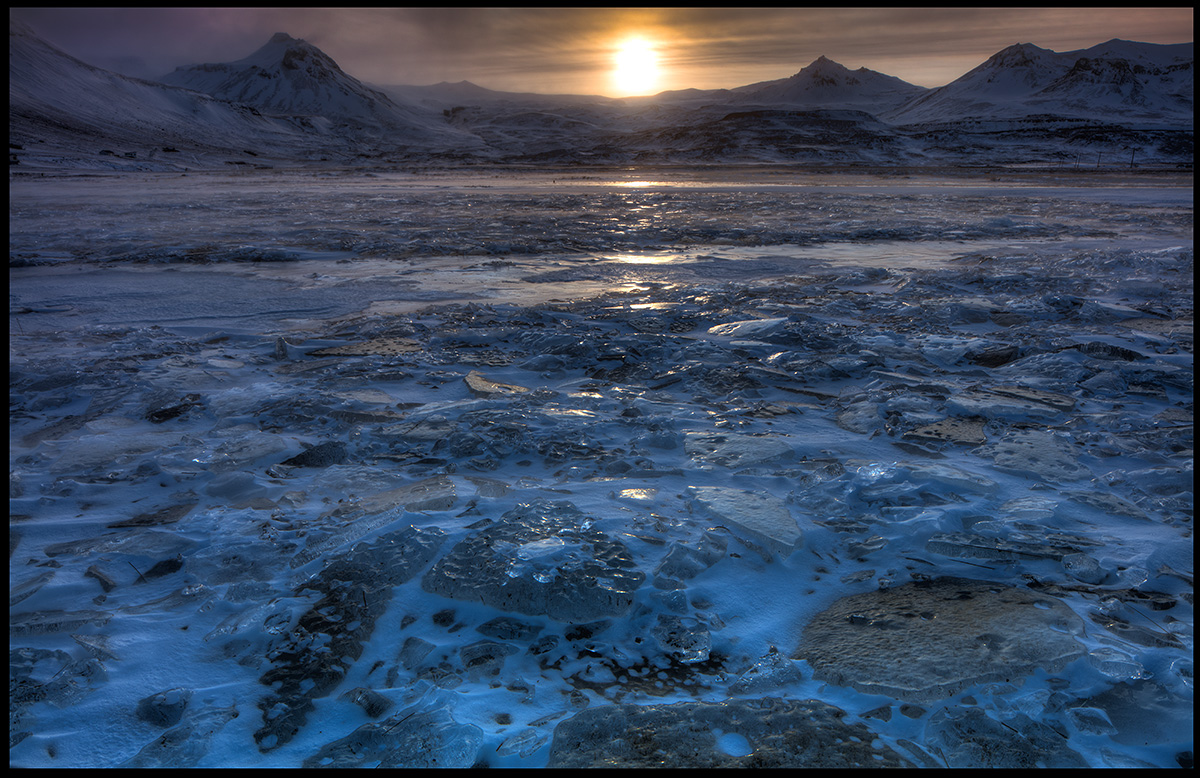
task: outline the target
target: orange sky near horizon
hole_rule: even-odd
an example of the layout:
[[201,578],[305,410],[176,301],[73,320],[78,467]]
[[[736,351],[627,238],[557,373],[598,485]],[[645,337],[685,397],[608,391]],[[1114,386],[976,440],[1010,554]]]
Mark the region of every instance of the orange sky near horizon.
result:
[[[949,83],[1007,46],[1024,42],[1057,51],[1078,50],[1115,38],[1157,43],[1183,43],[1192,40],[1192,8],[350,8],[88,8],[10,8],[10,17],[27,22],[45,39],[87,63],[144,78],[160,77],[180,65],[232,61],[249,55],[279,31],[310,41],[334,58],[344,71],[370,84],[388,85],[467,81],[495,90],[618,96],[652,94],[665,90],[730,88],[789,76],[823,55],[851,69],[866,67],[929,88]],[[628,54],[620,68],[618,52],[631,39],[641,40],[653,56]]]

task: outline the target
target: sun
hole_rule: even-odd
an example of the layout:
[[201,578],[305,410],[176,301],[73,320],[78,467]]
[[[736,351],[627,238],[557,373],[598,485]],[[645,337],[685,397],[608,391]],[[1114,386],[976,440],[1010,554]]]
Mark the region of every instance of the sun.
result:
[[615,88],[623,96],[652,94],[659,81],[658,55],[651,43],[639,38],[633,38],[625,41],[618,46],[614,54],[614,69],[612,77]]

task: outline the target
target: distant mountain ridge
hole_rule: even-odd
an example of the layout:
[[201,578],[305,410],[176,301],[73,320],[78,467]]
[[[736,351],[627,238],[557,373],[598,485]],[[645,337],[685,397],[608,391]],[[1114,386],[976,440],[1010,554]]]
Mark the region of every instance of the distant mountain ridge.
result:
[[[1190,164],[1193,140],[1193,44],[1161,45],[1115,40],[1075,52],[1055,52],[1026,43],[1009,46],[948,85],[930,90],[863,67],[853,71],[823,56],[789,77],[730,89],[673,91],[633,98],[500,92],[471,83],[378,87],[357,80],[317,47],[282,32],[242,60],[180,67],[158,82],[134,79],[92,67],[49,45],[26,26],[10,19],[10,146],[10,164],[96,164],[98,155],[109,154],[102,166],[148,169],[179,169],[181,157],[163,156],[187,148],[195,165],[225,155],[224,164],[264,164],[266,156],[284,164],[326,161],[341,164],[458,163],[587,164],[787,162],[791,163],[899,165],[1062,164],[1113,146],[1146,164]],[[106,148],[122,144],[139,151]]]
[[1009,46],[951,83],[928,92],[895,109],[881,113],[881,118],[896,124],[955,121],[966,119],[1012,119],[1035,114],[1051,114],[1065,117],[1110,120],[1116,117],[1191,121],[1193,82],[1193,44],[1168,45],[1141,43],[1114,39],[1085,50],[1058,53],[1026,43]]

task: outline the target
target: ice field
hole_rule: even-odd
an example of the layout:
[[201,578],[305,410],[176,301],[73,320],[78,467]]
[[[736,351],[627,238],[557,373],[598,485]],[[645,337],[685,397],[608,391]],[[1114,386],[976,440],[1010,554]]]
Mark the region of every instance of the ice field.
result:
[[1193,747],[1192,178],[1181,174],[1081,173],[808,174],[779,169],[702,168],[401,173],[296,172],[10,176],[10,765],[24,767],[519,767],[640,766],[1190,767]]

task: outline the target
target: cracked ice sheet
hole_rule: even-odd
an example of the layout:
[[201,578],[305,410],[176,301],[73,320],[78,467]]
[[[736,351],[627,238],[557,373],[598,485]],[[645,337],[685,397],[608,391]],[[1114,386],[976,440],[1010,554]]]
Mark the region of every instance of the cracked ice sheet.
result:
[[[1130,717],[1111,707],[1121,673],[1172,712],[1186,695],[1181,653],[1165,636],[1190,644],[1190,540],[1180,547],[1191,454],[1165,445],[1190,416],[1175,371],[1191,364],[1186,342],[1173,335],[1124,335],[1087,319],[1091,308],[1051,309],[1042,297],[1100,282],[1106,305],[1136,291],[1157,322],[1186,295],[1156,282],[1171,245],[1190,245],[1190,230],[1155,220],[1142,205],[1181,209],[1181,200],[1138,188],[1128,206],[1115,206],[1126,190],[1038,190],[1067,228],[1056,241],[1026,239],[998,222],[980,240],[863,240],[763,246],[685,246],[382,260],[335,251],[333,236],[294,262],[12,268],[13,313],[10,580],[18,626],[9,647],[45,648],[30,677],[55,695],[21,708],[13,765],[110,766],[134,759],[166,733],[136,716],[139,700],[174,687],[194,690],[181,724],[196,747],[153,751],[154,764],[294,767],[368,726],[409,736],[402,719],[447,721],[447,731],[482,731],[476,758],[495,766],[545,766],[555,726],[582,708],[607,706],[622,687],[637,705],[739,699],[738,678],[755,677],[754,695],[821,700],[863,720],[890,749],[922,736],[927,720],[970,695],[991,719],[1029,715],[1058,727],[1046,695],[1060,691],[1123,728]],[[625,614],[575,624],[425,592],[419,575],[395,589],[340,686],[318,699],[297,737],[266,754],[254,748],[275,650],[320,599],[300,588],[332,559],[409,523],[448,534],[442,554],[534,499],[570,501],[595,531],[622,542],[643,582]],[[750,671],[804,649],[804,627],[841,598],[905,583],[921,574],[1039,584],[1085,622],[1088,659],[1005,686],[998,682],[902,712],[901,701],[818,680],[804,661],[763,679]],[[989,450],[949,440],[906,451],[902,434],[958,412],[942,387],[978,384],[1070,393],[1079,402],[1055,431],[1095,478],[1060,483],[998,468]],[[787,558],[765,558],[750,535],[689,507],[692,486],[770,493],[793,516],[805,542]],[[1104,583],[1083,583],[1052,556],[1003,561],[928,551],[930,538],[958,533],[1074,549],[1094,559]],[[1035,353],[992,373],[962,361],[932,366],[918,357],[928,332],[1034,345]],[[788,441],[793,457],[697,464],[688,453],[688,436],[732,433]],[[704,621],[712,664],[673,665],[651,636],[662,615]],[[1119,758],[1171,765],[1170,743],[1141,748],[1122,732],[1098,744],[1065,720],[1065,741],[1102,767]],[[721,556],[673,589],[656,587],[649,577],[677,542],[694,545],[716,533]],[[888,229],[893,196],[918,190],[857,180],[845,215]],[[416,341],[423,350],[385,356],[304,357],[305,352],[387,337]],[[1040,317],[1027,326],[945,318],[980,299]],[[439,476],[451,481],[444,502],[381,511],[390,496]],[[1080,336],[1140,351],[1149,362],[1104,361],[1064,347]],[[347,461],[284,471],[273,467],[330,440],[347,445]],[[477,661],[478,627],[503,617],[521,622],[488,662]],[[751,342],[725,343],[707,332],[733,322],[783,320]],[[1120,207],[1130,207],[1126,236],[1144,227],[1144,242],[1086,234]],[[520,396],[476,398],[463,379],[474,370],[492,382],[528,387]],[[154,527],[109,525],[194,503],[180,521]],[[394,704],[375,720],[344,693],[368,688]],[[839,428],[835,412],[852,402],[872,415],[862,433]],[[1079,391],[1071,371],[1103,368],[1119,378]],[[586,558],[564,543],[538,548],[535,562]],[[164,391],[180,414],[159,423],[148,420]],[[925,217],[951,202],[925,182]],[[989,441],[1021,428],[1003,417],[990,421]],[[676,383],[650,390],[657,372],[682,367]],[[423,659],[400,653],[410,637],[428,644]],[[479,308],[424,309],[440,301],[473,301]],[[622,293],[588,306],[572,302],[615,289]],[[642,205],[673,193],[638,187]],[[1139,391],[1106,397],[1103,387],[1131,385]],[[844,359],[876,349],[880,364]],[[406,317],[394,332],[383,305]],[[1163,591],[1164,600],[1138,599],[1137,590]],[[61,230],[86,235],[86,218]],[[759,282],[792,275],[794,287]]]

